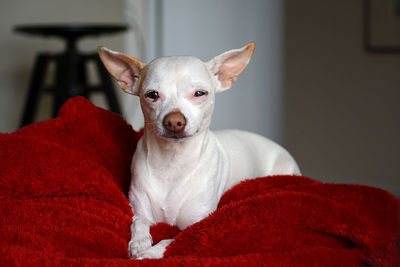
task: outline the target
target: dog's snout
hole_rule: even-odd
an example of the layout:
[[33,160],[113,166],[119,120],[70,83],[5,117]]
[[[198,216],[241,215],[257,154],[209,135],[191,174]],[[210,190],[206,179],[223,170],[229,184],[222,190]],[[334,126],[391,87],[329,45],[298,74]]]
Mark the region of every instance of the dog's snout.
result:
[[181,133],[184,131],[186,124],[186,120],[184,116],[181,112],[177,111],[175,111],[170,113],[164,118],[163,125],[167,131],[171,131],[169,132]]

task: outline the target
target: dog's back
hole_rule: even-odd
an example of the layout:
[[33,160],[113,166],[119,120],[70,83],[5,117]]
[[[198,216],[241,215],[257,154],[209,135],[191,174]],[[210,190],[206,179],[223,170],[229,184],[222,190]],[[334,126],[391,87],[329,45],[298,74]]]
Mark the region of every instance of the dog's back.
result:
[[230,176],[225,187],[225,191],[229,189],[236,184],[245,179],[277,174],[300,174],[300,171],[295,161],[292,157],[284,148],[272,141],[262,136],[249,132],[237,130],[218,130],[213,133],[230,161]]

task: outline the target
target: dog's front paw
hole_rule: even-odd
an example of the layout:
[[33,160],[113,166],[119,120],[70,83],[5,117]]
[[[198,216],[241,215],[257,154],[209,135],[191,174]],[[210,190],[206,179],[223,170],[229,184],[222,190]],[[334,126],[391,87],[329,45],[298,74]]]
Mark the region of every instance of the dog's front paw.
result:
[[137,259],[159,259],[163,257],[165,251],[167,246],[174,240],[172,239],[167,239],[161,241],[155,245],[141,252],[137,255]]
[[140,236],[136,235],[131,238],[131,239],[128,244],[128,254],[130,258],[135,259],[139,258],[140,253],[150,248],[152,244],[152,240],[151,235],[146,235]]

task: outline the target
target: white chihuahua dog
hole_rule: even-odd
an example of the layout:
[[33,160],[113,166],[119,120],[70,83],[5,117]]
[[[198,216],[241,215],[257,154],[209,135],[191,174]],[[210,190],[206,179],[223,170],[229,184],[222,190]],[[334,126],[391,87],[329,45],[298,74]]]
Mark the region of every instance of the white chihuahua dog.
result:
[[131,239],[128,245],[128,253],[131,258],[141,259],[146,258],[162,258],[166,247],[174,240],[163,240],[153,246],[149,228],[159,222],[175,225],[181,230],[203,219],[215,210],[223,193],[245,179],[277,174],[300,174],[297,164],[287,151],[273,142],[256,134],[235,130],[211,131],[209,127],[215,103],[215,94],[229,89],[235,82],[239,74],[245,69],[251,58],[255,47],[253,42],[242,48],[229,51],[217,56],[207,63],[195,57],[183,56],[158,58],[147,65],[142,64],[139,60],[103,47],[99,47],[99,55],[106,68],[125,92],[139,96],[145,122],[143,137],[139,141],[131,165],[131,180],[129,199],[134,215],[131,227]]

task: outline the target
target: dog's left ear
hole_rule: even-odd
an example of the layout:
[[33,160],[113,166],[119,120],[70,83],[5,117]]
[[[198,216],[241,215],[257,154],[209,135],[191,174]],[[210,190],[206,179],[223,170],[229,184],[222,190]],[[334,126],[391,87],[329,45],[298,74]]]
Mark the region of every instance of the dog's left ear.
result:
[[237,78],[246,67],[250,61],[254,51],[256,43],[252,42],[241,48],[228,51],[215,57],[207,63],[210,67],[212,72],[215,76],[219,85],[217,89],[217,93],[224,91],[230,88],[236,82]]
[[143,64],[138,60],[134,58],[128,56],[122,53],[114,51],[104,47],[99,47],[98,51],[100,58],[108,71],[117,81],[121,88],[126,92],[130,94],[137,95],[139,94],[139,80],[141,77],[141,69],[143,68]]

